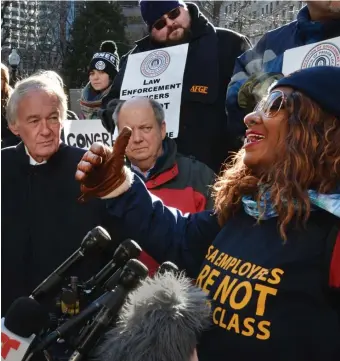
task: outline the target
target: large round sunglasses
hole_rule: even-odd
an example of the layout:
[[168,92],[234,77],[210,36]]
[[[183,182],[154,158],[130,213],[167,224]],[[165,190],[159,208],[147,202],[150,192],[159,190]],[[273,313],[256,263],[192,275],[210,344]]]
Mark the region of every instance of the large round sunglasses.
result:
[[288,97],[283,91],[279,90],[274,90],[276,91],[271,92],[267,97],[259,102],[256,106],[254,110],[254,112],[260,112],[269,118],[274,117],[278,114],[280,110],[286,109],[287,101]]
[[164,28],[167,24],[165,16],[171,20],[175,20],[180,14],[180,7],[178,7],[170,11],[164,15],[154,23],[152,27],[156,29],[156,30],[160,30]]

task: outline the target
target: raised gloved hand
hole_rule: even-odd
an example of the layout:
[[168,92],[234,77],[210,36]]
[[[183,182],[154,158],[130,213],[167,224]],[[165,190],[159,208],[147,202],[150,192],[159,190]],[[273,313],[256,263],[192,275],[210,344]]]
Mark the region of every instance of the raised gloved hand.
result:
[[257,104],[262,98],[268,94],[268,90],[273,83],[283,77],[283,74],[279,73],[264,73],[256,73],[251,75],[247,80],[240,88],[238,94],[238,103],[241,108],[246,109],[247,112],[252,112]]
[[113,150],[111,148],[100,143],[94,143],[86,153],[85,153],[77,167],[75,178],[81,183],[81,190],[82,194],[78,201],[86,202],[85,201],[92,197],[103,198],[118,189],[127,179],[129,175],[124,165],[125,151],[132,133],[132,130],[128,127],[124,127],[117,138],[115,142]]

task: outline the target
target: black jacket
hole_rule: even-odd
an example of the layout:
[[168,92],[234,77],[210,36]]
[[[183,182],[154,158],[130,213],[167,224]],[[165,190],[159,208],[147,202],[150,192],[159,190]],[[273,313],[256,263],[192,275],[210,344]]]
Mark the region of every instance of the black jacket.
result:
[[[192,19],[191,34],[183,82],[179,135],[177,139],[178,151],[185,155],[192,155],[200,161],[204,163],[217,172],[230,151],[234,149],[233,139],[228,139],[227,126],[227,117],[225,107],[225,102],[227,87],[233,72],[234,64],[237,57],[250,47],[248,39],[244,36],[227,29],[215,28],[204,16],[195,4],[188,3],[188,8]],[[136,42],[136,46],[122,58],[120,70],[108,95],[102,102],[104,109],[110,100],[119,98],[127,61],[128,55],[156,49],[157,45],[150,41],[150,37],[148,36]],[[190,91],[194,85],[207,86],[207,94]]]
[[6,113],[2,111],[1,114],[1,148],[4,148],[16,145],[21,141],[20,137],[18,137],[12,133],[8,126],[6,117]]
[[[12,302],[20,296],[28,296],[38,284],[42,281],[72,253],[77,249],[87,232],[96,226],[101,225],[109,231],[113,240],[115,235],[111,219],[106,219],[107,215],[104,202],[97,199],[81,205],[77,200],[80,194],[80,185],[75,179],[76,167],[85,151],[80,149],[68,146],[62,143],[57,153],[52,156],[46,164],[34,166],[30,164],[22,142],[17,146],[1,150],[2,166],[2,193],[1,202],[2,212],[1,216],[2,266],[1,303],[2,317]],[[107,262],[113,253],[112,249],[105,254],[84,259],[70,276],[78,276],[84,281]]]

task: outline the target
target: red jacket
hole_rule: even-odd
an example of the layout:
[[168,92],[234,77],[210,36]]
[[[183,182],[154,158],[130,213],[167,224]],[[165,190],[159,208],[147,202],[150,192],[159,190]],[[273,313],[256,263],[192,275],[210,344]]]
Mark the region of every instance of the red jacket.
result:
[[[163,142],[163,155],[159,157],[155,165],[150,171],[147,178],[135,169],[132,165],[131,169],[144,179],[147,189],[153,194],[158,197],[168,206],[174,207],[180,210],[184,213],[195,213],[207,209],[212,209],[213,203],[210,193],[210,187],[214,182],[215,174],[209,167],[193,158],[184,156],[178,153],[176,144],[174,140],[166,137]],[[150,276],[156,271],[159,265],[154,259],[143,251],[139,259],[149,268]]]

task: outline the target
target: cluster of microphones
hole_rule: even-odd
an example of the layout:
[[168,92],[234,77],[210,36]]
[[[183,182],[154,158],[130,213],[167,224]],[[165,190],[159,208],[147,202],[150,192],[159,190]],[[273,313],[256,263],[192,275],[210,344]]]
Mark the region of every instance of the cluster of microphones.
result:
[[[51,361],[57,360],[52,351],[56,344],[67,344],[70,351],[67,357],[68,361],[78,361],[91,358],[91,354],[105,334],[117,326],[120,338],[124,333],[123,320],[134,319],[134,311],[139,317],[144,317],[143,324],[148,322],[153,330],[159,322],[153,319],[156,310],[163,312],[160,317],[174,321],[173,315],[177,314],[176,308],[180,308],[182,317],[188,317],[192,330],[183,329],[184,333],[197,333],[204,325],[209,313],[202,310],[207,304],[205,297],[179,269],[176,265],[170,262],[163,262],[153,278],[148,277],[148,269],[144,264],[137,260],[142,250],[135,241],[127,239],[117,247],[110,262],[91,278],[79,285],[76,277],[71,277],[70,288],[62,289],[66,276],[81,262],[87,258],[92,258],[95,251],[111,248],[113,242],[106,230],[98,226],[87,234],[76,251],[44,280],[28,297],[22,297],[14,301],[1,322],[2,361],[30,361],[45,359]],[[63,322],[51,323],[51,314],[46,306],[48,300],[59,295],[61,290],[63,290],[60,300],[63,310],[71,316],[64,318]],[[77,293],[80,286],[83,294],[93,296],[86,306],[80,308]],[[124,339],[117,340],[118,349],[124,343]],[[128,359],[125,355],[117,356],[117,360]],[[197,323],[192,322],[193,317],[197,317]],[[188,308],[187,316],[185,310],[186,304]],[[200,315],[195,315],[197,310]],[[197,306],[195,311],[193,304]],[[130,338],[133,333],[129,332]]]

